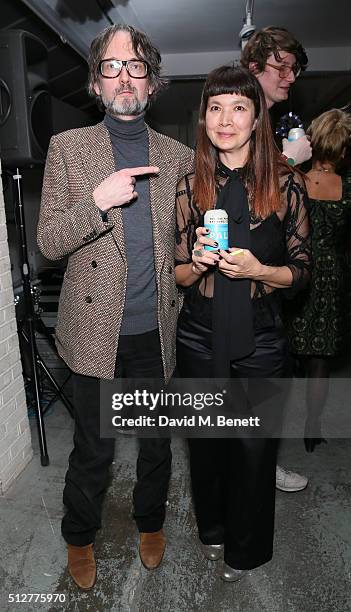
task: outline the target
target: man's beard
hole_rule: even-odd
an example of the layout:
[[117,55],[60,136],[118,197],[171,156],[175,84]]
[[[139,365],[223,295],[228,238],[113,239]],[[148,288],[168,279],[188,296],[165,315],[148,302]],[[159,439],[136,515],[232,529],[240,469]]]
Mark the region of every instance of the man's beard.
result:
[[[120,87],[115,90],[113,100],[108,100],[102,95],[102,100],[106,111],[110,114],[114,115],[131,116],[135,116],[139,115],[146,109],[148,102],[148,97],[140,101],[137,96],[137,92],[135,88],[131,87],[126,88]],[[124,91],[132,92],[134,94],[132,98],[129,96],[121,100],[117,100],[117,96]]]

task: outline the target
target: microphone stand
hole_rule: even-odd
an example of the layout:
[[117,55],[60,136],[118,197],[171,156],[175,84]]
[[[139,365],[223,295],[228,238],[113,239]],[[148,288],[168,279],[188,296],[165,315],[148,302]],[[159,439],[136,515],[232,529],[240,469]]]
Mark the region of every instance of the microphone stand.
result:
[[20,259],[26,317],[26,321],[28,325],[28,344],[30,348],[30,365],[32,377],[32,382],[35,407],[35,411],[39,440],[41,463],[43,467],[49,465],[49,458],[47,448],[45,430],[41,405],[41,395],[37,355],[38,355],[35,334],[34,311],[31,294],[30,272],[27,247],[25,225],[25,219],[23,207],[22,181],[22,176],[17,168],[13,178],[15,182],[15,201],[18,214],[20,241]]
[[[39,369],[40,368],[48,379],[56,392],[56,396],[60,398],[73,419],[74,409],[72,404],[63,391],[63,387],[68,380],[69,376],[64,383],[60,386],[41,357],[37,348],[35,332],[36,330],[46,338],[52,348],[56,351],[55,343],[48,330],[38,314],[35,314],[32,297],[32,292],[26,235],[24,208],[23,209],[22,175],[17,167],[16,173],[12,175],[16,186],[15,193],[15,208],[17,212],[17,217],[19,230],[20,248],[19,256],[20,260],[23,289],[25,312],[24,321],[26,328],[23,323],[19,322],[19,332],[29,348],[29,366],[31,374],[31,380],[35,406],[35,411],[39,440],[41,463],[43,467],[49,465],[49,458],[47,448],[45,430],[43,416],[45,412],[42,408],[41,399],[41,391]],[[50,403],[56,400],[52,399]]]

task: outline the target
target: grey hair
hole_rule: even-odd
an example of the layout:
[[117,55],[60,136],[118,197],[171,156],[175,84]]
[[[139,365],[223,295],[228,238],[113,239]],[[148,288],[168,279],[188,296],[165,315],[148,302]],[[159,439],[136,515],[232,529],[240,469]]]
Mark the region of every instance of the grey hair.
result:
[[167,80],[161,76],[161,56],[159,51],[151,42],[147,35],[131,26],[124,24],[115,24],[106,28],[99,33],[91,43],[88,61],[88,68],[89,70],[87,88],[89,95],[94,98],[101,111],[105,107],[100,96],[95,92],[94,87],[101,77],[99,70],[99,64],[105,54],[106,50],[114,35],[121,31],[130,34],[133,48],[138,59],[145,60],[148,65],[148,75],[149,83],[153,91],[149,98],[149,102],[156,97],[157,93],[167,86]]

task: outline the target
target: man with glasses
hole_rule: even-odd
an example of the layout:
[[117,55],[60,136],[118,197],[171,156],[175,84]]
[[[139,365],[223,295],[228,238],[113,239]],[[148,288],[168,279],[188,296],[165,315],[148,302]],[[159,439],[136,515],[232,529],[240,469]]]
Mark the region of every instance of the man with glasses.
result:
[[[274,106],[273,105],[288,99],[290,88],[301,72],[306,69],[308,59],[305,51],[301,44],[295,38],[292,33],[283,28],[271,26],[255,32],[244,48],[241,59],[242,65],[253,72],[263,88],[268,109]],[[295,141],[291,142],[283,138],[283,155],[287,158],[289,163],[293,165],[301,164],[311,158],[312,153],[310,144],[306,136],[304,136]]]
[[[264,92],[268,109],[272,108],[274,104],[287,100],[291,86],[302,71],[306,69],[308,60],[305,50],[292,34],[284,28],[269,26],[254,33],[244,48],[241,59],[241,65],[253,72],[260,83]],[[290,165],[298,165],[311,158],[312,154],[310,143],[305,135],[296,140],[291,142],[284,138],[282,143],[283,153]],[[308,478],[277,465],[276,472],[276,486],[279,490],[287,492],[296,492],[305,489],[308,483]]]
[[[90,51],[88,90],[105,114],[103,122],[93,126],[67,131],[52,138],[47,158],[38,231],[38,243],[43,254],[53,260],[68,256],[68,263],[60,298],[56,335],[58,352],[73,372],[73,388],[75,412],[74,448],[70,456],[63,497],[66,510],[62,523],[62,533],[68,545],[68,569],[76,584],[86,591],[95,584],[96,570],[93,547],[96,532],[101,526],[102,503],[109,480],[109,468],[114,458],[114,439],[100,437],[99,386],[101,379],[126,378],[149,378],[170,380],[175,364],[175,339],[178,310],[178,298],[174,272],[175,199],[177,182],[193,168],[193,152],[185,146],[149,128],[144,122],[144,113],[150,101],[164,85],[160,72],[161,56],[146,35],[127,25],[112,25],[93,40]],[[137,481],[134,491],[134,515],[140,535],[140,554],[143,564],[149,569],[155,569],[161,561],[165,547],[163,526],[171,466],[170,440],[166,439],[139,439],[140,448],[137,465]]]

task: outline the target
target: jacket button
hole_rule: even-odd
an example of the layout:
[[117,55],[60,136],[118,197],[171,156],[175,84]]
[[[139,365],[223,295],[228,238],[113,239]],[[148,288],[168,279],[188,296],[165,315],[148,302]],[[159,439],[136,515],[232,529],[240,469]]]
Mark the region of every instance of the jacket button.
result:
[[97,267],[97,263],[94,259],[91,263],[91,265],[94,269],[95,268]]
[[168,270],[170,274],[173,272],[173,269],[171,265]]
[[172,300],[171,305],[171,307],[175,307],[176,302],[174,301],[176,300]]
[[85,302],[89,304],[92,303],[92,297],[90,296],[86,296],[85,298]]

